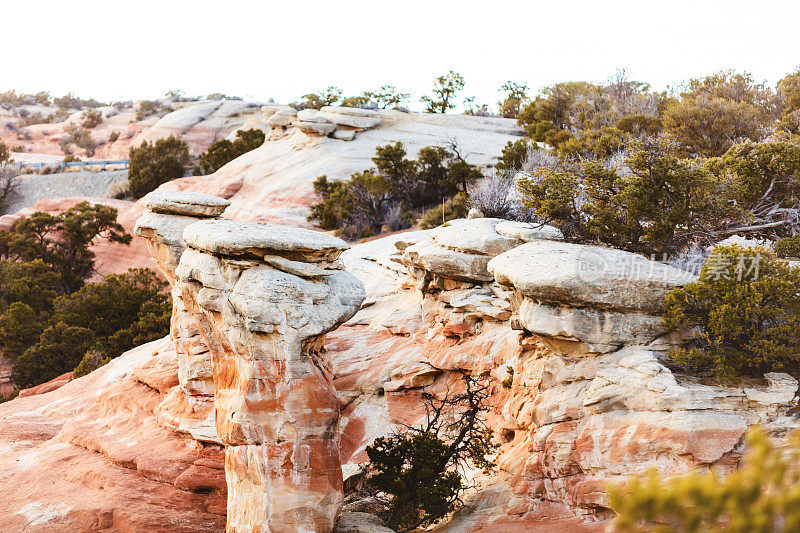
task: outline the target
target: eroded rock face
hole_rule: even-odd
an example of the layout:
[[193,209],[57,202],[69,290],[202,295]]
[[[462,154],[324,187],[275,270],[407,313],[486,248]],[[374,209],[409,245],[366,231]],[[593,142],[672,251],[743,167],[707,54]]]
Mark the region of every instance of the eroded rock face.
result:
[[171,321],[170,333],[178,358],[178,374],[180,385],[187,394],[197,396],[213,396],[214,391],[211,355],[193,319],[186,309],[179,290],[175,285],[175,271],[186,246],[183,236],[184,228],[204,218],[217,218],[229,204],[227,200],[202,193],[171,191],[153,191],[144,197],[145,213],[138,219],[134,232],[146,239],[152,260],[172,285],[173,311]]
[[254,531],[257,526],[273,532],[293,531],[329,532],[333,527],[343,499],[338,427],[339,402],[323,347],[324,335],[352,317],[364,299],[364,288],[354,276],[342,270],[337,258],[348,244],[327,234],[301,229],[218,220],[197,222],[184,230],[184,237],[190,248],[183,254],[176,272],[182,298],[208,344],[214,361],[216,431],[226,447],[226,472],[228,488],[228,532]]

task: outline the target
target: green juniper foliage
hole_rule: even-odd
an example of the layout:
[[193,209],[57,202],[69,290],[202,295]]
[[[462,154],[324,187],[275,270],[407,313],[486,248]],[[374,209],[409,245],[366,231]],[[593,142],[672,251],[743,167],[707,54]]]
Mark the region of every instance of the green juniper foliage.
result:
[[716,247],[702,268],[698,281],[672,291],[666,296],[666,310],[664,315],[667,327],[674,329],[682,328],[692,336],[684,347],[675,350],[671,355],[676,364],[692,372],[708,371],[724,379],[735,379],[741,376],[761,377],[765,372],[776,371],[798,372],[800,366],[800,271],[775,257],[771,251],[762,247],[750,248],[732,245]]
[[213,173],[226,164],[236,158],[261,146],[264,142],[266,137],[263,131],[258,129],[237,130],[235,141],[231,141],[224,139],[217,141],[208,148],[200,157],[200,165],[203,173],[208,174]]
[[140,198],[162,184],[183,176],[188,168],[189,152],[187,143],[179,138],[171,135],[154,143],[143,142],[140,147],[131,147],[129,156],[130,160],[129,179],[131,194],[136,198]]
[[465,371],[456,371],[460,378],[459,391],[449,391],[441,401],[430,397],[426,403],[427,417],[422,426],[376,440],[366,451],[370,461],[367,470],[373,473],[367,480],[368,486],[389,496],[386,520],[389,527],[401,531],[410,531],[419,527],[436,523],[458,508],[462,491],[467,487],[463,474],[464,468],[470,465],[487,471],[495,467],[491,456],[498,448],[493,442],[493,433],[484,420],[488,407],[489,383],[471,376]]
[[[347,181],[329,181],[326,175],[318,177],[313,188],[322,201],[312,206],[309,221],[317,222],[323,229],[334,230],[343,237],[353,240],[378,234],[386,226],[393,231],[409,227],[415,217],[431,209],[440,208],[443,200],[452,199],[449,204],[451,212],[464,216],[466,205],[465,194],[469,186],[482,177],[480,169],[464,161],[456,150],[435,146],[421,148],[416,160],[409,159],[402,143],[398,143],[377,147],[374,159],[375,168],[353,173]],[[433,223],[432,218],[428,218],[426,223]],[[438,215],[441,224],[441,210]]]

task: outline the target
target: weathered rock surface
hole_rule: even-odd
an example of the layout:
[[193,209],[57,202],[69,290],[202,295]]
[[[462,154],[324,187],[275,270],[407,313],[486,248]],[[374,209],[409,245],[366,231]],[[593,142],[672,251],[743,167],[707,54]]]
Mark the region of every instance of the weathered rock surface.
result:
[[206,217],[219,217],[230,204],[228,200],[206,194],[184,191],[162,191],[158,190],[151,192],[144,196],[143,201],[144,207],[152,212],[201,218]]
[[493,260],[488,268],[499,283],[515,287],[523,296],[546,302],[614,310],[629,311],[659,312],[664,307],[663,298],[666,292],[692,281],[694,277],[689,273],[629,252],[602,247],[558,242],[550,240],[542,240],[525,244]]
[[383,521],[377,516],[372,514],[361,512],[343,512],[339,517],[333,532],[336,533],[394,533],[394,530],[387,527]]
[[381,117],[377,111],[357,108],[329,106],[326,106],[321,109],[319,114],[328,121],[339,126],[344,126],[362,130],[374,128],[380,125],[381,121]]
[[213,196],[199,193],[170,191],[153,191],[144,197],[144,204],[148,209],[137,222],[134,232],[147,240],[151,256],[158,269],[172,283],[173,313],[171,319],[170,333],[178,358],[178,376],[180,384],[187,394],[197,396],[214,396],[213,363],[210,352],[193,320],[185,307],[180,290],[176,286],[176,271],[181,257],[187,246],[183,238],[183,233],[186,227],[206,217],[217,217],[229,205],[229,201]]
[[17,399],[0,405],[0,467],[4,473],[0,490],[0,531],[48,532],[121,531],[220,532],[225,527],[225,500],[224,453],[221,445],[198,440],[183,428],[193,428],[207,416],[211,403],[196,405],[178,387],[176,358],[170,342],[166,338],[134,349],[87,376],[67,383],[55,391]]
[[329,532],[333,527],[343,500],[338,428],[339,403],[323,348],[324,335],[355,315],[365,297],[361,283],[334,263],[347,244],[327,234],[305,230],[218,220],[198,222],[184,229],[184,238],[191,248],[182,254],[177,273],[183,299],[209,346],[214,362],[215,401],[217,434],[226,447],[226,473],[228,484],[228,531],[251,531],[260,525],[272,531],[300,531]]

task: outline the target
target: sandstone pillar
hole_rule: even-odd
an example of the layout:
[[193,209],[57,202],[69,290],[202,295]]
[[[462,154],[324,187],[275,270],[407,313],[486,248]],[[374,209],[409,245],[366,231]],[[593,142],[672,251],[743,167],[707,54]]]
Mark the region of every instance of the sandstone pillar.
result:
[[134,233],[147,239],[148,248],[154,263],[172,285],[173,311],[171,321],[170,334],[178,359],[180,385],[187,394],[193,396],[213,396],[214,392],[211,355],[200,334],[190,313],[186,310],[179,290],[176,286],[175,270],[186,247],[182,234],[185,227],[202,219],[218,218],[231,202],[217,197],[199,193],[171,191],[153,191],[144,197],[145,213],[137,222]]
[[303,229],[220,220],[207,220],[188,225],[182,234],[189,247],[182,255],[176,273],[183,302],[195,320],[213,356],[217,432],[226,446],[228,532],[329,532],[333,527],[343,499],[341,465],[338,448],[339,402],[324,355],[323,336],[354,315],[364,299],[364,288],[356,278],[343,270],[337,258],[348,244],[327,234]]

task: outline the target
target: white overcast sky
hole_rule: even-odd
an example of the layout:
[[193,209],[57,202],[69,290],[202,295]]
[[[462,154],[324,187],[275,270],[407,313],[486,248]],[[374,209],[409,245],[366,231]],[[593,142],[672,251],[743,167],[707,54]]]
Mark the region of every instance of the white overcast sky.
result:
[[126,2],[83,0],[4,0],[0,5],[0,36],[2,44],[0,91],[10,89],[27,92],[47,90],[58,96],[69,91],[103,100],[155,98],[172,89],[182,89],[188,96],[219,92],[259,100],[286,102],[331,84],[341,87],[347,96],[388,83],[412,94],[411,109],[419,107],[418,98],[429,90],[432,78],[453,69],[466,78],[465,96],[475,96],[480,103],[496,104],[499,86],[506,80],[524,81],[535,90],[558,81],[576,80],[603,81],[618,67],[626,67],[636,80],[648,81],[658,90],[724,68],[747,70],[771,84],[800,65],[800,0],[727,0],[465,1],[355,1],[135,0]]

